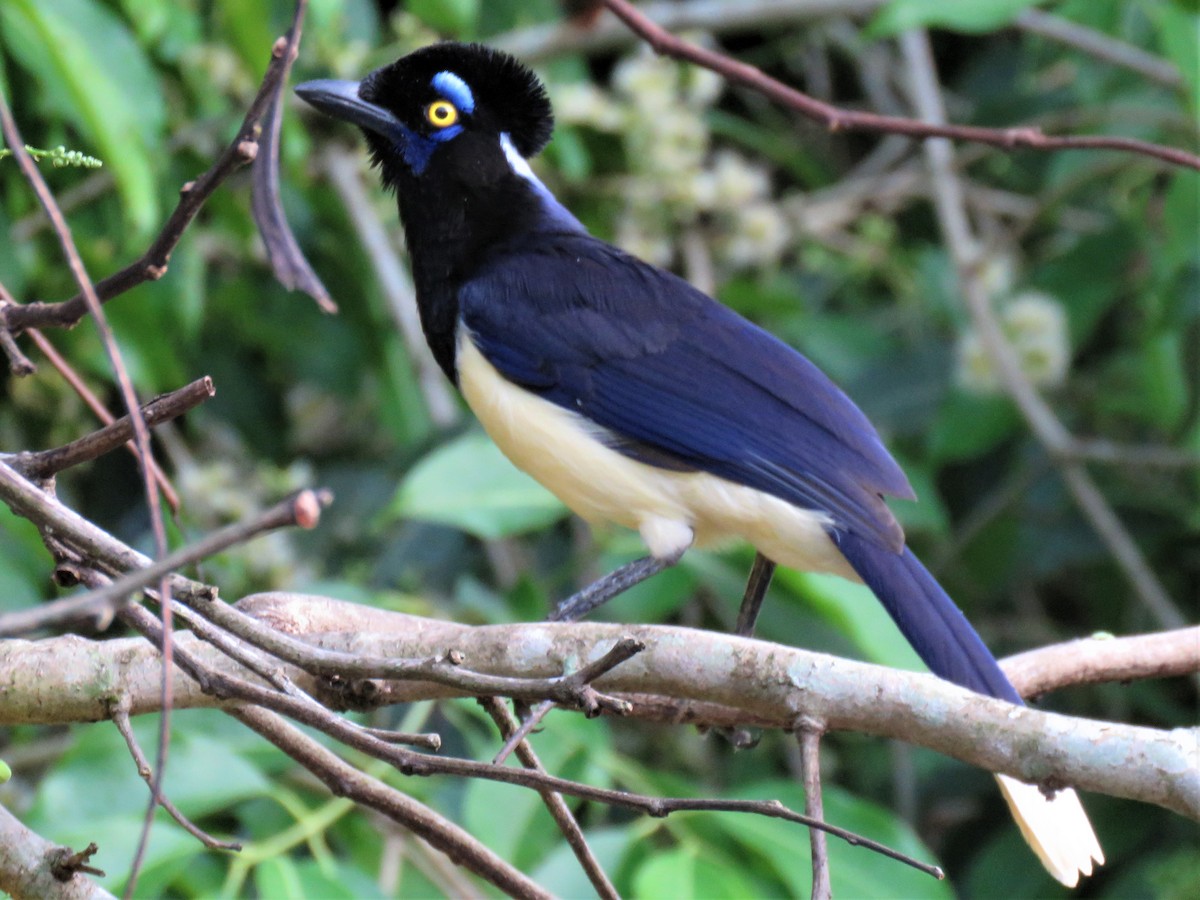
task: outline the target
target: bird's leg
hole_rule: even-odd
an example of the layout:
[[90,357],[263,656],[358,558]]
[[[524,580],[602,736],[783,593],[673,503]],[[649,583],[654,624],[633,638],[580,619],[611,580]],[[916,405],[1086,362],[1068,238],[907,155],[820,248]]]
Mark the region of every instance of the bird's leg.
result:
[[743,599],[739,611],[735,632],[739,636],[749,637],[753,636],[756,622],[764,599],[772,579],[776,567],[775,563],[758,551],[755,558],[747,583]]
[[[735,629],[737,636],[752,637],[757,619],[775,570],[776,564],[760,552],[756,552],[755,560],[748,578]],[[746,727],[720,729],[720,733],[724,735],[736,749],[749,749],[758,743],[760,732]]]
[[646,556],[625,564],[560,602],[548,617],[548,621],[577,621],[614,597],[654,575],[676,564],[682,555],[682,550],[676,554],[665,557]]

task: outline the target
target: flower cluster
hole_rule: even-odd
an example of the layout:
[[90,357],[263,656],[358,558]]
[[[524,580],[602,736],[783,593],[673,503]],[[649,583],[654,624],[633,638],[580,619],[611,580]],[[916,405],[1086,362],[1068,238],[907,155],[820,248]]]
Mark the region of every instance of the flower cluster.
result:
[[[1006,339],[1016,355],[1024,376],[1035,386],[1052,387],[1062,384],[1068,372],[1071,354],[1065,313],[1060,303],[1054,298],[1042,292],[1026,291],[1015,295],[999,308],[999,320]],[[958,380],[966,389],[979,393],[996,393],[1002,388],[994,363],[977,332],[969,331],[961,337],[958,348]]]
[[[67,150],[63,144],[49,150],[45,150],[25,145],[25,149],[32,158],[38,161],[47,160],[56,168],[75,167],[94,169],[103,167],[103,162],[99,159],[83,153],[77,150]],[[5,148],[0,148],[0,160],[12,155],[12,150]]]
[[777,203],[772,202],[770,173],[732,148],[714,148],[706,116],[725,88],[720,77],[707,70],[659,58],[643,47],[617,64],[613,73],[611,91],[603,91],[588,82],[563,85],[553,90],[559,120],[618,135],[623,143],[630,175],[620,184],[624,207],[616,227],[616,240],[623,248],[655,263],[667,264],[676,256],[678,235],[703,221],[716,259],[733,270],[776,263],[790,244],[793,229]]

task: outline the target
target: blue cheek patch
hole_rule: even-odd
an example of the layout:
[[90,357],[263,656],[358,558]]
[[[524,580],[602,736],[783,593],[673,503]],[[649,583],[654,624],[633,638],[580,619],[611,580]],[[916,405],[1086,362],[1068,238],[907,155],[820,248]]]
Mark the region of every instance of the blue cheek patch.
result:
[[396,142],[402,158],[416,176],[422,175],[438,145],[450,141],[464,131],[462,125],[453,125],[427,136],[417,133],[403,126],[399,133],[400,140]]
[[402,125],[399,128],[399,139],[396,143],[401,156],[413,173],[419,176],[424,172],[436,147],[436,142]]
[[435,75],[432,80],[433,87],[456,106],[460,112],[469,114],[473,112],[475,107],[475,99],[472,91],[465,81],[451,71],[443,71]]

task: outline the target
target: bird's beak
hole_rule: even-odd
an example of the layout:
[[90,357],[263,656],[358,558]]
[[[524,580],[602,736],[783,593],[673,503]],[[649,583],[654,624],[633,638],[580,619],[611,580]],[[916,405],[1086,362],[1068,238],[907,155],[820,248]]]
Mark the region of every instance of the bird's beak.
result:
[[335,118],[344,120],[393,140],[405,130],[401,122],[388,110],[363,100],[359,95],[360,82],[323,79],[302,83],[295,88],[296,94],[320,111]]

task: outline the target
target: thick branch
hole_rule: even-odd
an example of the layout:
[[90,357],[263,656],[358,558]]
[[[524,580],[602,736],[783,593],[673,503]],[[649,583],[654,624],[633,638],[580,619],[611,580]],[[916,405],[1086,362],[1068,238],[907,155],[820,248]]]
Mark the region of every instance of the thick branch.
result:
[[[563,671],[569,660],[598,660],[626,633],[647,643],[647,649],[600,680],[604,690],[626,694],[652,694],[691,703],[715,703],[741,712],[746,719],[792,727],[803,714],[825,721],[830,729],[855,730],[920,744],[992,771],[1006,772],[1030,781],[1077,787],[1163,806],[1200,819],[1200,783],[1196,733],[1181,728],[1173,732],[1075,718],[1013,706],[966,691],[932,676],[890,669],[723,634],[660,626],[635,627],[588,623],[472,627],[368,609],[324,598],[277,595],[257,598],[249,606],[278,619],[288,616],[314,630],[309,638],[323,647],[371,658],[430,656],[451,647],[462,648],[472,669],[501,677],[547,677]],[[90,721],[107,717],[107,697],[97,696],[96,683],[129,697],[133,714],[156,709],[157,652],[136,639],[99,643],[68,637],[39,642],[10,641],[0,645],[0,692],[4,692],[3,724]],[[430,683],[404,682],[388,693],[393,702],[468,694]],[[220,653],[180,635],[180,646],[209,664],[245,676]],[[177,706],[213,705],[181,676],[176,678]],[[369,621],[371,632],[318,633],[329,627],[357,628]],[[314,689],[314,681],[299,672],[292,674],[301,689]],[[57,673],[51,685],[46,672]]]
[[1011,656],[1002,662],[1005,673],[1023,696],[1038,696],[1069,685],[1112,682],[1124,682],[1141,679],[1190,675],[1200,672],[1200,625],[1164,632],[1125,637],[1106,635],[1080,639]]

